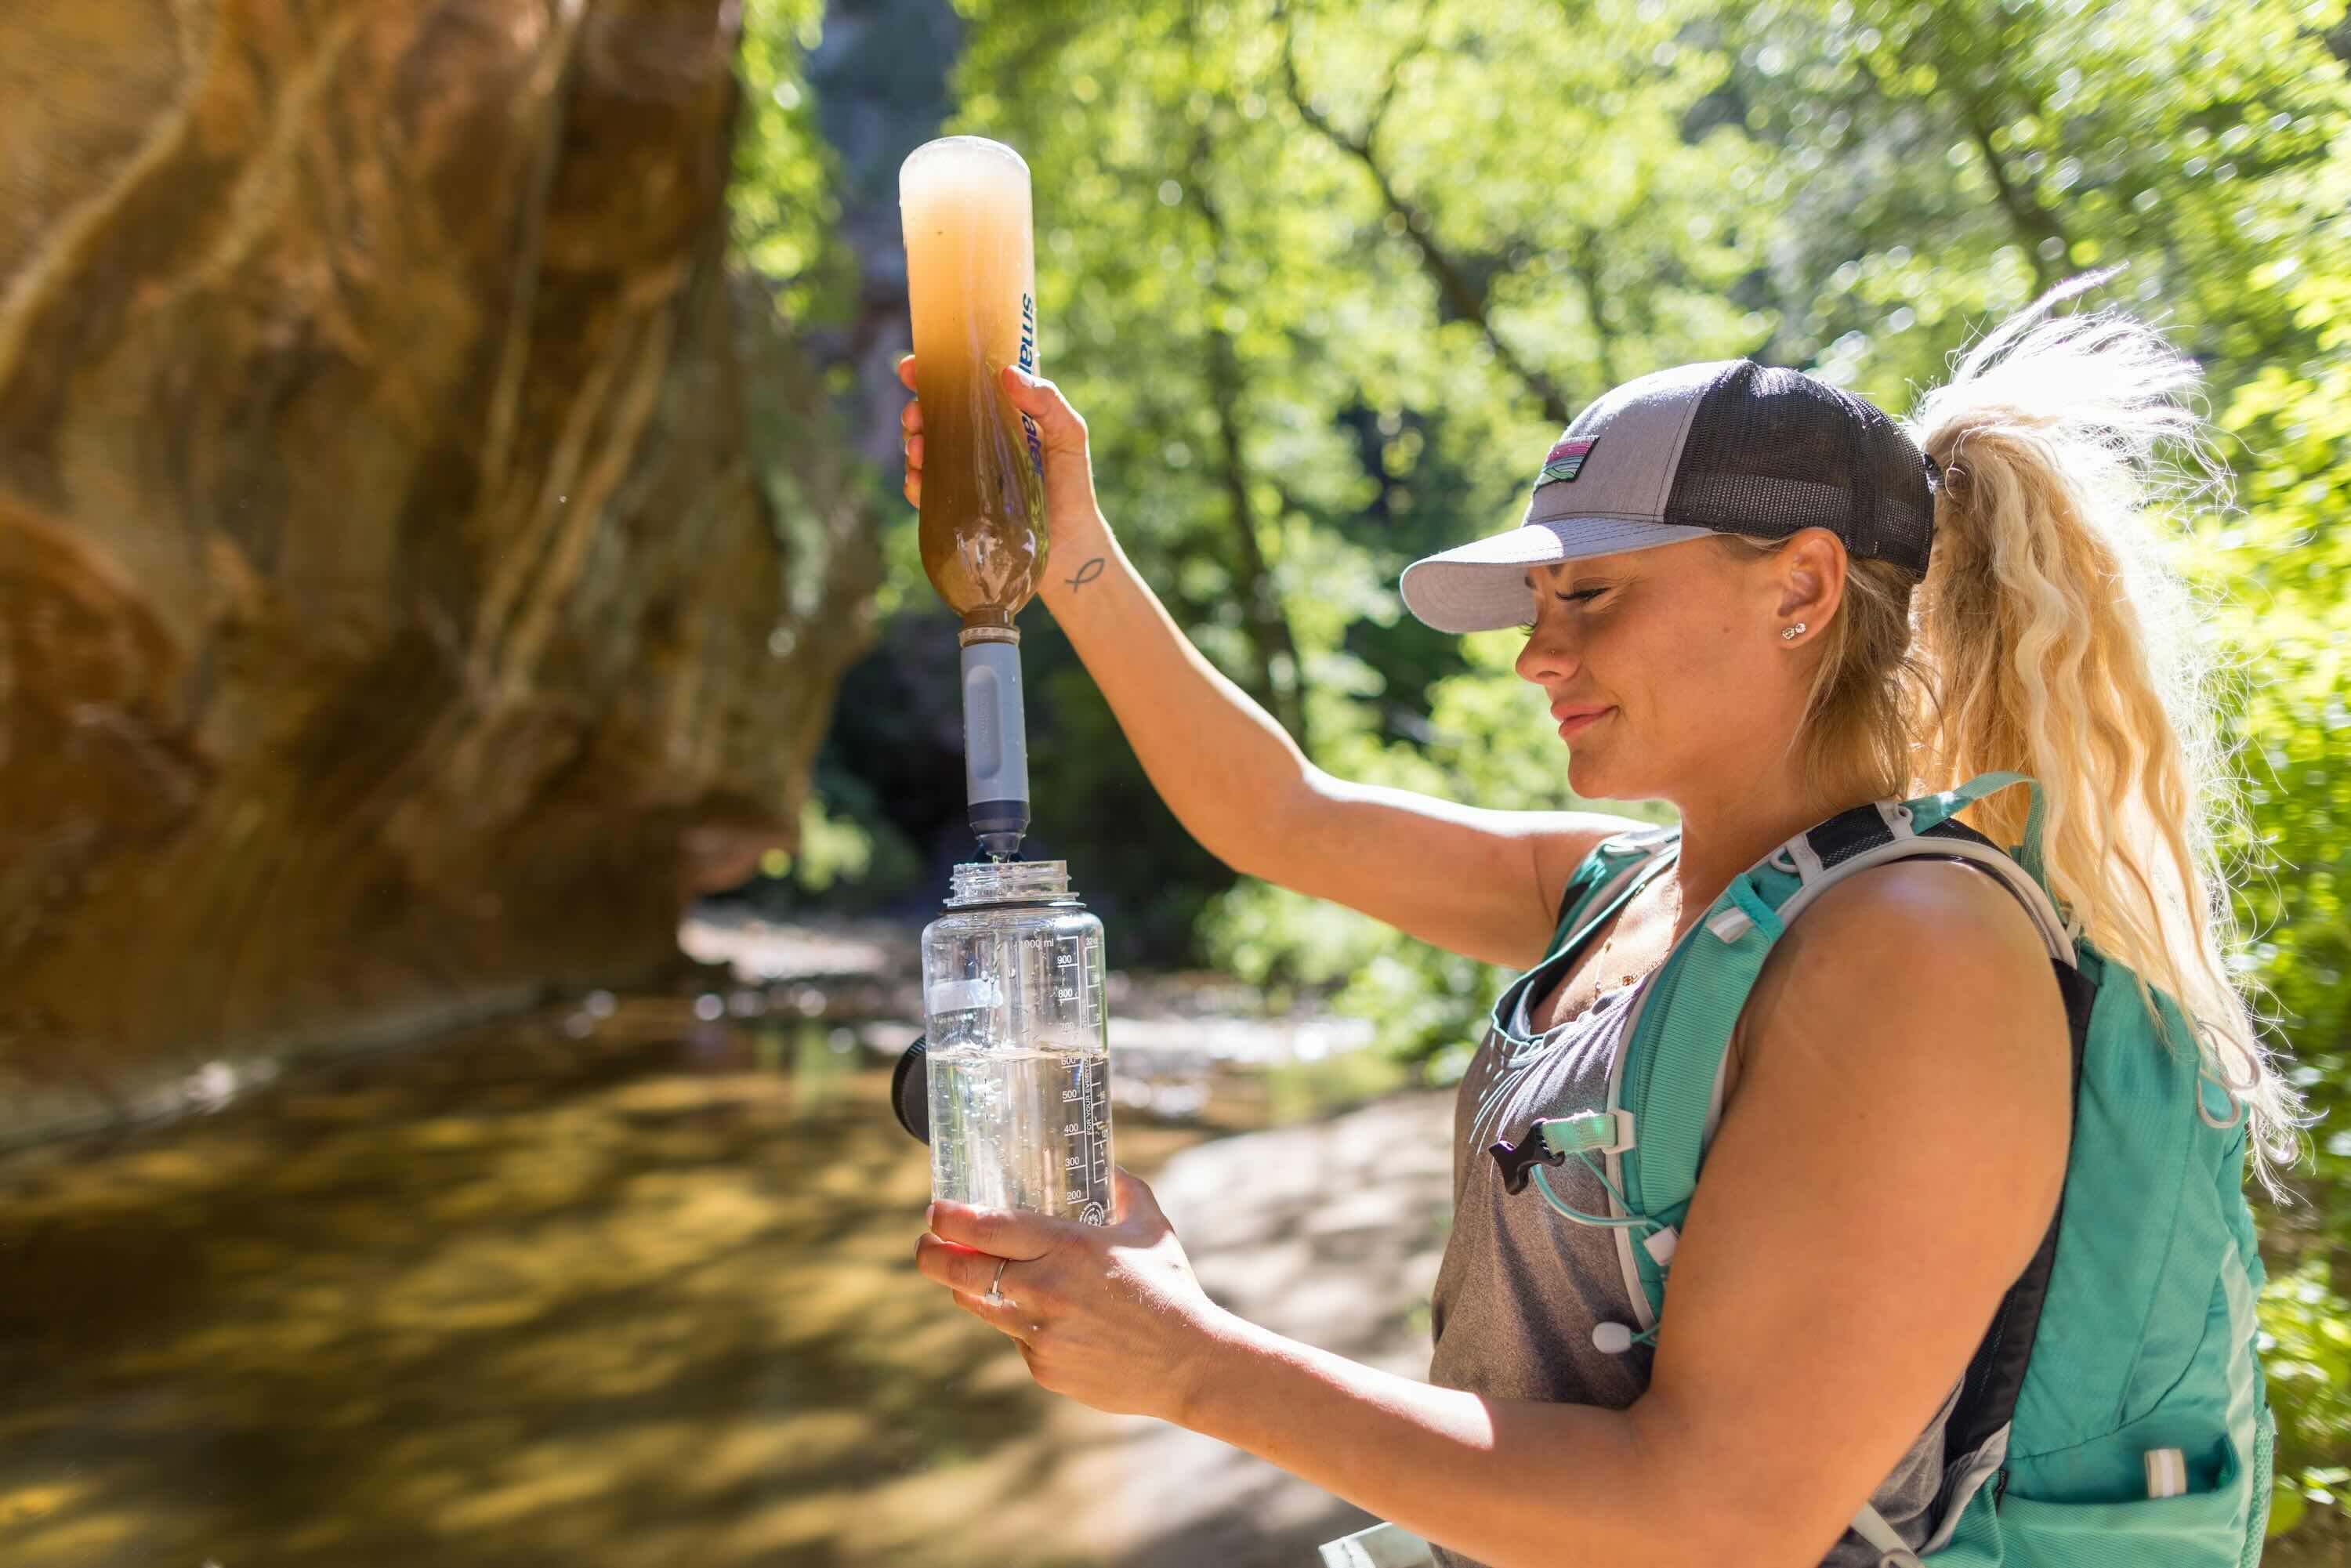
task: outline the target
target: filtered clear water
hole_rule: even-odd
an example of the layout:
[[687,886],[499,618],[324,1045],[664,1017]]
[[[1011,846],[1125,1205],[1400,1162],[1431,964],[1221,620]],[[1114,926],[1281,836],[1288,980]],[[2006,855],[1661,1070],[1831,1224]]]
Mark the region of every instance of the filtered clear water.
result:
[[935,1197],[979,1206],[1018,1207],[1105,1225],[1113,1207],[1107,1051],[1082,1052],[954,1049],[932,1051],[927,1058]]

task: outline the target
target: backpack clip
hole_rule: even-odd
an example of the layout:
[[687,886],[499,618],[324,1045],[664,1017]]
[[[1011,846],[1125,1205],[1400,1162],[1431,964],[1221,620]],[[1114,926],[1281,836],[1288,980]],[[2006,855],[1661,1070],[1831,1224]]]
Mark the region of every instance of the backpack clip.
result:
[[1568,1117],[1539,1119],[1531,1124],[1527,1134],[1515,1144],[1499,1139],[1488,1148],[1500,1170],[1507,1192],[1517,1194],[1525,1189],[1532,1166],[1538,1163],[1552,1166],[1562,1166],[1572,1153],[1618,1155],[1635,1147],[1634,1113],[1622,1108],[1612,1111],[1592,1111]]

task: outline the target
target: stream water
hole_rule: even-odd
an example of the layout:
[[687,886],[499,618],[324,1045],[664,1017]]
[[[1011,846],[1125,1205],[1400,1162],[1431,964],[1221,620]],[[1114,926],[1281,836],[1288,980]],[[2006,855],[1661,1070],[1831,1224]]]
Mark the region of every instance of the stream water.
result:
[[[1066,1565],[1191,1560],[1182,1539],[1080,1505],[1105,1495],[1099,1462],[1138,1431],[1037,1392],[1008,1346],[912,1270],[929,1162],[886,1113],[887,1054],[912,1029],[804,1018],[787,989],[758,988],[727,995],[590,998],[413,1046],[298,1068],[172,1124],[25,1146],[0,1157],[0,1552],[11,1568],[354,1568],[941,1563]],[[1118,1157],[1147,1176],[1231,1128],[1283,1117],[1266,1072],[1186,1070],[1161,1082],[1190,1096],[1185,1120],[1122,1105]],[[1279,1507],[1237,1496],[1225,1516],[1220,1562],[1284,1563],[1336,1514],[1319,1494]]]

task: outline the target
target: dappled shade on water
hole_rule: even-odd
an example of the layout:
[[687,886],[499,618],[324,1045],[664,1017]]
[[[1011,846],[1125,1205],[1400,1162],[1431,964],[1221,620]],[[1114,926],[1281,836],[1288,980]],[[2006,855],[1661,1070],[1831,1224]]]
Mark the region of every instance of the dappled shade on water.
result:
[[998,1339],[914,1275],[910,1255],[928,1191],[927,1162],[883,1111],[886,1071],[838,1029],[698,1021],[680,1001],[644,1000],[571,1039],[558,1014],[298,1073],[214,1116],[109,1140],[24,1150],[0,1164],[0,1542],[13,1568],[143,1564],[696,1564],[990,1560],[971,1513],[1037,1484],[1050,1406]]

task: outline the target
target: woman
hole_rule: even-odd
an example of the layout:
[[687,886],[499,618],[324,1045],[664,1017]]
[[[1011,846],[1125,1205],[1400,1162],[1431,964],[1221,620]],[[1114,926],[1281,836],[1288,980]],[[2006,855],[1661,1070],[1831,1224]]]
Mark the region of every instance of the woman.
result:
[[[2155,443],[2193,437],[2191,365],[2127,317],[2048,315],[2057,291],[1984,340],[1906,425],[1808,376],[1734,362],[1658,371],[1587,407],[1543,462],[1522,528],[1415,563],[1403,583],[1407,607],[1442,631],[1525,624],[1518,672],[1549,696],[1579,796],[1669,800],[1680,811],[1679,855],[1576,951],[1550,953],[1563,888],[1598,843],[1638,825],[1603,814],[1491,811],[1331,778],[1192,649],[1127,563],[1095,507],[1082,422],[1050,383],[1007,372],[1007,392],[1042,431],[1057,570],[1044,596],[1186,829],[1236,870],[1353,907],[1443,948],[1536,973],[1513,991],[1465,1078],[1456,1134],[1456,1218],[1436,1291],[1431,1384],[1382,1374],[1256,1328],[1207,1301],[1145,1185],[1121,1172],[1118,1218],[1107,1230],[935,1204],[917,1265],[1015,1341],[1040,1385],[1103,1409],[1155,1415],[1243,1448],[1434,1542],[1446,1563],[1873,1564],[1882,1552],[1846,1530],[1865,1501],[1914,1549],[1925,1540],[1959,1381],[2002,1297],[2048,1230],[2065,1173],[2071,1120],[2068,1027],[2041,936],[2004,888],[1967,864],[1911,860],[1856,872],[1821,895],[1772,949],[1733,1034],[1718,1129],[1673,1261],[1673,1332],[1629,1347],[1603,1326],[1633,1318],[1623,1280],[1575,1228],[1507,1193],[1485,1144],[1599,1103],[1639,988],[1736,874],[1840,810],[2011,768],[2043,783],[2047,881],[2096,945],[2181,1000],[2232,1058],[2258,1166],[2292,1152],[2295,1099],[2261,1048],[2220,956],[2231,933],[2205,823],[2228,802],[2172,592],[2137,536]],[[2023,800],[1994,796],[1969,814],[1998,844],[2022,840]],[[1603,1210],[1598,1182],[1571,1164],[1554,1176],[1568,1205]],[[907,407],[907,497],[920,496],[920,409]]]

